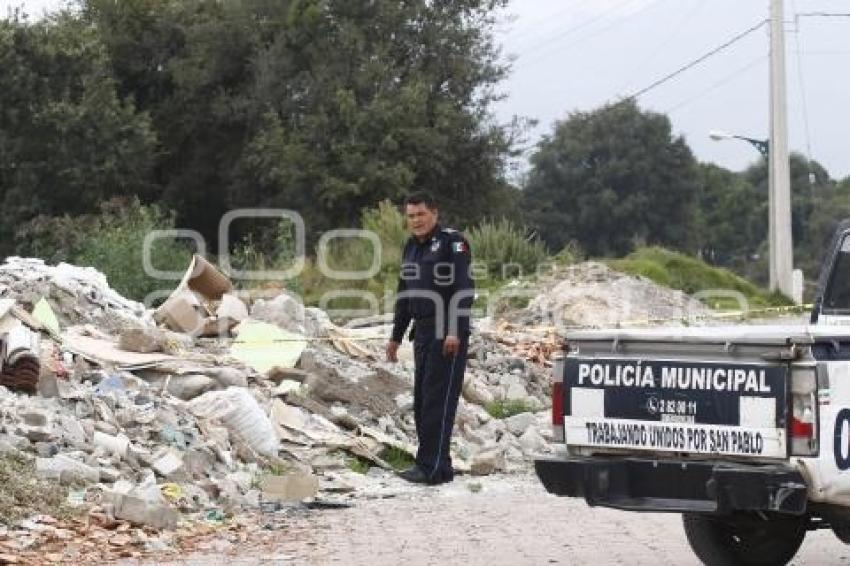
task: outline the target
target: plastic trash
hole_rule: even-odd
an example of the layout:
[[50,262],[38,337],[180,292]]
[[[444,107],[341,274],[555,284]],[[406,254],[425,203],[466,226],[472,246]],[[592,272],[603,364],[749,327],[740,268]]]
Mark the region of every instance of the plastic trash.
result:
[[95,446],[103,448],[110,453],[124,458],[127,456],[130,444],[130,440],[126,435],[122,434],[115,436],[110,435],[99,431],[95,431],[93,439]]
[[125,385],[121,376],[116,374],[112,374],[101,380],[94,388],[96,395],[103,396],[113,392],[120,393],[125,391]]

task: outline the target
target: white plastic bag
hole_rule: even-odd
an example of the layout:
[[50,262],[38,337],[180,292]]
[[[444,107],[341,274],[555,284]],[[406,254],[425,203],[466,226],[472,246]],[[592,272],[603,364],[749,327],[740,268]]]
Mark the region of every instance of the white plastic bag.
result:
[[239,437],[258,453],[269,456],[277,456],[280,441],[277,432],[269,418],[248,390],[240,387],[230,387],[223,391],[213,391],[205,393],[188,403],[189,407],[196,417],[220,420],[228,429],[232,433]]

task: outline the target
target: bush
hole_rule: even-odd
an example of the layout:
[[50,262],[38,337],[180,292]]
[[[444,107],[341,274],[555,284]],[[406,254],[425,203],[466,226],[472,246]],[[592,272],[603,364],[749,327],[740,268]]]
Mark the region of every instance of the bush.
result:
[[[398,208],[388,201],[382,201],[376,208],[364,210],[361,217],[361,228],[376,233],[381,246],[377,251],[372,243],[362,238],[346,238],[331,241],[325,253],[325,262],[331,268],[338,271],[367,271],[375,260],[375,253],[380,254],[380,267],[378,272],[372,279],[340,280],[327,277],[318,270],[317,263],[309,260],[299,280],[301,286],[305,291],[304,303],[315,304],[326,292],[336,290],[358,290],[373,292],[380,301],[386,291],[395,289],[401,260],[402,249],[408,237],[405,220]],[[366,307],[361,301],[352,298],[335,300],[333,307],[343,309],[361,309]]]
[[[659,247],[640,248],[625,258],[608,262],[613,269],[633,275],[645,277],[658,284],[693,294],[708,290],[723,290],[739,292],[745,297],[751,308],[758,308],[790,305],[792,301],[780,294],[767,292],[745,279],[724,268],[715,267],[695,258]],[[704,300],[709,307],[720,309],[738,309],[739,305],[737,300],[711,297]]]
[[[39,217],[24,226],[16,236],[18,253],[42,258],[51,263],[63,261],[82,266],[90,266],[104,273],[113,289],[127,297],[141,301],[153,291],[169,291],[176,285],[176,281],[157,279],[146,273],[143,262],[143,248],[145,237],[153,230],[174,229],[174,215],[161,211],[157,206],[142,206],[137,199],[115,199],[102,204],[100,215],[84,215],[76,217]],[[182,272],[188,266],[192,251],[185,243],[164,238],[155,241],[151,251],[151,260],[155,269],[162,271]]]
[[[231,268],[241,271],[262,272],[283,272],[292,268],[297,255],[295,225],[288,219],[282,219],[273,231],[269,231],[264,234],[264,243],[256,240],[254,234],[250,232],[232,247],[230,257]],[[240,280],[236,277],[232,277],[241,288],[254,289],[285,288],[291,292],[299,295],[303,292],[302,281],[297,277],[283,281],[265,280]]]
[[[519,275],[528,275],[536,272],[539,265],[548,259],[545,245],[532,234],[525,229],[514,224],[507,218],[496,222],[486,221],[468,231],[467,236],[472,248],[474,262],[484,262],[489,275],[496,279],[510,278]],[[517,266],[521,269],[521,273],[517,273],[511,270],[511,266]]]

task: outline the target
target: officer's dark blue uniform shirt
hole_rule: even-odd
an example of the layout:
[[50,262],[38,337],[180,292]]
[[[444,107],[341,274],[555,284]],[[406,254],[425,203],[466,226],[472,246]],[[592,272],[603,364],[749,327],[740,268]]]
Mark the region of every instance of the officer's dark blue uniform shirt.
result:
[[[421,242],[412,236],[404,247],[395,311],[392,341],[401,342],[411,320],[438,319],[436,309],[441,302],[444,335],[468,336],[470,330],[469,311],[473,302],[472,291],[475,287],[470,273],[471,253],[469,245],[460,232],[437,225],[429,237]],[[458,302],[455,313],[456,325],[449,320],[452,297],[459,292],[465,292]],[[440,302],[423,295],[428,293],[440,295]],[[416,292],[426,292],[421,296],[416,296]]]

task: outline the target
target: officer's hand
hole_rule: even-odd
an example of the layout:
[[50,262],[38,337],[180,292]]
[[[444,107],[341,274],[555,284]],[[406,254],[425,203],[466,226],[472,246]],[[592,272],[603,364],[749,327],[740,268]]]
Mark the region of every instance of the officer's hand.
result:
[[400,345],[398,342],[393,341],[389,341],[386,346],[386,353],[387,361],[394,363],[398,361],[397,353]]
[[447,336],[444,341],[443,346],[443,355],[447,357],[451,356],[455,356],[459,352],[460,346],[460,341],[457,337],[453,336]]

